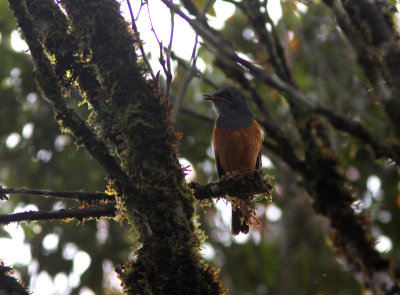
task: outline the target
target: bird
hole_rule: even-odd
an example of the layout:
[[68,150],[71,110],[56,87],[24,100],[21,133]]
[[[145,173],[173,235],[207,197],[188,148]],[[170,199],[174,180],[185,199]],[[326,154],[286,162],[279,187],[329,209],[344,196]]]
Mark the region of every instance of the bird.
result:
[[[221,178],[225,175],[235,172],[242,173],[249,172],[255,169],[260,169],[262,165],[261,154],[261,148],[263,137],[261,129],[250,109],[244,95],[237,89],[233,87],[223,87],[211,94],[204,94],[202,98],[212,102],[213,108],[217,116],[214,125],[212,137],[216,162],[216,166],[218,177]],[[237,201],[232,207],[232,234],[237,235],[241,233],[247,234],[249,231],[250,217],[245,208],[246,202]]]

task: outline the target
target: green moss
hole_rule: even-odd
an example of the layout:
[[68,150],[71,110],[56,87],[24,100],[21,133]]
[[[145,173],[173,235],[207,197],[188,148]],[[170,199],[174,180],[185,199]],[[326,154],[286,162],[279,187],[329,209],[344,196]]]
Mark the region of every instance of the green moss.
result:
[[[30,9],[38,24],[44,16],[50,18],[55,29],[54,33],[45,31],[37,37],[30,24],[23,27],[30,28],[26,33],[38,70],[35,77],[44,95],[54,107],[56,118],[63,131],[73,133],[78,143],[82,143],[103,165],[109,178],[109,193],[117,195],[118,218],[127,218],[132,226],[132,233],[142,245],[133,245],[135,259],[126,263],[124,269],[120,274],[125,294],[219,294],[223,293],[216,269],[205,264],[199,252],[202,236],[193,224],[193,193],[185,186],[184,175],[178,162],[175,148],[179,137],[173,131],[170,121],[170,108],[165,100],[160,97],[159,92],[147,79],[142,67],[138,62],[134,49],[135,39],[120,14],[118,2],[109,0],[97,1],[63,0],[62,4],[67,11],[68,19],[61,17],[59,8],[55,4],[47,10],[37,1],[32,2]],[[93,108],[87,124],[72,110],[67,107],[58,84],[60,78],[67,88],[73,82]],[[56,74],[50,64],[49,57],[56,68]],[[104,141],[111,150],[104,151]],[[118,159],[119,167],[115,167],[114,159]],[[58,50],[65,47],[65,52]]]

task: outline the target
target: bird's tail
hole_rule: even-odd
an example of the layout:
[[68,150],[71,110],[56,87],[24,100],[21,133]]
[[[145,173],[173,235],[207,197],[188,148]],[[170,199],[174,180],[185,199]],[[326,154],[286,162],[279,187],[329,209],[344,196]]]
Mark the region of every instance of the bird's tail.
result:
[[236,208],[236,210],[232,210],[232,231],[233,235],[237,235],[241,232],[247,234],[249,231],[248,218],[250,217],[244,215],[240,208]]

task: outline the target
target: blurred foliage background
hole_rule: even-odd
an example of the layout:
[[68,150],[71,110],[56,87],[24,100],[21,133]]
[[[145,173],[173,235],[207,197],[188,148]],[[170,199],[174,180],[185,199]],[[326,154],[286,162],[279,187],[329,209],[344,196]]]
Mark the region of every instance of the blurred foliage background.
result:
[[[362,294],[361,288],[343,263],[337,259],[327,237],[331,232],[328,222],[313,212],[306,194],[297,184],[298,178],[281,159],[264,149],[264,167],[274,178],[275,190],[272,203],[260,202],[257,209],[259,226],[255,225],[248,236],[231,237],[226,203],[220,201],[210,208],[197,208],[201,227],[209,237],[204,246],[205,258],[220,268],[224,286],[229,288],[229,294]],[[7,1],[0,0],[0,186],[64,190],[105,191],[104,175],[98,164],[83,150],[78,149],[70,136],[62,133],[54,120],[51,107],[38,94],[32,78],[32,62],[28,52],[19,51],[16,47],[17,37],[16,24],[7,7]],[[282,16],[276,23],[276,28],[285,49],[285,54],[295,78],[301,89],[330,109],[358,120],[378,134],[389,134],[382,112],[368,89],[352,48],[336,24],[330,10],[318,1],[280,0]],[[9,239],[15,239],[15,230],[23,231],[25,244],[29,245],[31,260],[14,265],[18,275],[37,293],[39,279],[50,284],[46,289],[57,294],[119,294],[113,268],[129,256],[129,233],[123,224],[105,219],[98,222],[35,222],[18,226],[12,225],[0,229],[0,248]],[[357,210],[368,210],[379,250],[393,257],[400,257],[400,213],[400,185],[398,169],[390,162],[375,160],[371,151],[352,137],[332,129],[329,134],[345,168],[349,184],[357,199],[354,206]],[[212,123],[197,116],[179,110],[174,119],[176,130],[183,133],[179,155],[191,162],[195,181],[205,183],[217,179],[211,143]],[[234,10],[233,14],[227,18],[221,31],[234,45],[238,52],[268,67],[268,57],[241,11]],[[0,207],[1,214],[30,210],[52,210],[72,207],[72,203],[32,196],[11,196],[9,201],[3,201]],[[201,94],[213,91],[212,87],[201,79],[196,78],[191,81],[183,101],[185,107],[212,118],[214,115],[210,105],[201,99]],[[255,86],[265,102],[285,129],[290,133],[292,122],[285,101],[276,91],[254,81]],[[211,52],[200,46],[198,60],[204,75],[220,87],[233,84],[218,67]],[[175,63],[172,95],[179,93],[188,74],[186,70]],[[80,106],[72,92],[70,104],[81,112],[88,112],[85,105]],[[220,16],[218,10],[214,8],[208,17]],[[258,114],[257,108],[251,100],[250,107]],[[4,249],[0,258],[8,261]],[[207,1],[194,1],[201,7]],[[293,132],[292,141],[295,145],[297,135]]]

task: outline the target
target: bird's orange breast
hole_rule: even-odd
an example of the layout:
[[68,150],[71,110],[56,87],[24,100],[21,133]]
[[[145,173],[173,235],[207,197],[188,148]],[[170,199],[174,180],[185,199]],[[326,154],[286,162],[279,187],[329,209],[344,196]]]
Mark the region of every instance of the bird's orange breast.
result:
[[215,125],[214,128],[213,135],[214,151],[217,157],[221,168],[224,173],[236,171],[241,173],[250,171],[256,168],[257,159],[260,151],[262,139],[262,133],[258,123],[254,120],[251,125],[247,128],[237,130],[221,128]]

